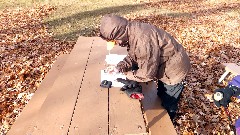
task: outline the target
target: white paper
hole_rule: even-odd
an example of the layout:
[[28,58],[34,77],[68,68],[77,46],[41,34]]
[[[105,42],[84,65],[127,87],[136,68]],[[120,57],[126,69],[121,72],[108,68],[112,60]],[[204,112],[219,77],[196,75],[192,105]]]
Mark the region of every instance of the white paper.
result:
[[101,70],[101,81],[105,80],[113,82],[112,83],[112,87],[122,87],[124,84],[121,83],[116,81],[117,78],[121,78],[126,79],[126,76],[125,75],[121,73],[115,74],[109,74],[104,72],[104,70]]
[[[116,81],[117,77],[118,78],[126,79],[126,76],[124,74],[120,73],[111,73],[111,74],[106,72],[103,70],[101,70],[101,81],[105,80],[113,82],[112,83],[112,87],[122,87],[124,84],[121,83]],[[105,60],[108,65],[115,65],[115,66],[126,57],[126,55],[110,54],[108,55],[106,55],[106,59]]]
[[110,54],[108,55],[106,55],[106,59],[104,60],[108,63],[106,64],[112,65],[116,65],[126,57],[126,55],[111,54]]

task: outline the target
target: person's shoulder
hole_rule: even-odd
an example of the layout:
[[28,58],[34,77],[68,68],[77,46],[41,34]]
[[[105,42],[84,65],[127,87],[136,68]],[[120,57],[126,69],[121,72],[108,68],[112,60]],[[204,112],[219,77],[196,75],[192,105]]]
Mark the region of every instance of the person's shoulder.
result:
[[148,31],[152,31],[152,29],[155,29],[155,26],[149,23],[136,21],[131,21],[129,24],[129,25],[131,29],[140,30],[144,30],[145,32]]

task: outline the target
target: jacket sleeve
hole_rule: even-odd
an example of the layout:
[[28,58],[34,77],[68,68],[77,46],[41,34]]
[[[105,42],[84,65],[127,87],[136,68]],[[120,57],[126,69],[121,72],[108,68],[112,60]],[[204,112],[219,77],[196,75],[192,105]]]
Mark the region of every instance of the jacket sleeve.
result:
[[136,48],[135,53],[137,61],[139,68],[135,73],[135,76],[139,78],[146,79],[155,79],[158,73],[160,56],[160,50],[158,44],[151,40],[151,38],[147,37],[146,36],[144,40],[144,38],[138,42]]
[[129,54],[124,58],[124,59],[117,64],[117,69],[121,72],[126,72],[131,71],[131,70],[133,66],[134,64],[134,66],[137,65],[137,64]]
[[240,88],[239,88],[235,86],[228,85],[228,89],[229,88],[232,90],[233,94],[232,96],[236,97],[240,96]]

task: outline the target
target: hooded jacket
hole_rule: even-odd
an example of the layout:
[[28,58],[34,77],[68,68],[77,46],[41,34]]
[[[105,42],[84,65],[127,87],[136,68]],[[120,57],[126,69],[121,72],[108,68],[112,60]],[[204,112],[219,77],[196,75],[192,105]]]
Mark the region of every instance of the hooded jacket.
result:
[[190,60],[184,49],[182,45],[177,42],[171,35],[162,29],[156,27],[156,26],[145,23],[137,22],[133,21],[129,21],[119,16],[109,14],[102,17],[100,28],[100,32],[101,36],[105,39],[112,40],[120,40],[127,45],[128,54],[123,61],[119,62],[117,66],[126,71],[131,71],[132,67],[137,65],[138,69],[135,73],[135,77],[145,79],[150,79],[154,80],[158,79],[165,83],[169,85],[173,85],[178,83],[182,81],[186,76],[190,69]]

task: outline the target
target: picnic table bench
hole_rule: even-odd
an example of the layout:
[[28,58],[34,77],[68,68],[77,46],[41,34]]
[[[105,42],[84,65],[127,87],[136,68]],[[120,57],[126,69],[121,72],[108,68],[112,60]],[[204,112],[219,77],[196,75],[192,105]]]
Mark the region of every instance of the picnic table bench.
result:
[[[100,87],[100,70],[104,69],[105,59],[107,53],[106,46],[106,42],[97,37],[80,37],[70,54],[60,55],[54,65],[46,76],[38,89],[30,101],[24,108],[20,115],[12,126],[7,135],[80,135],[146,135],[150,134],[155,135],[176,135],[176,132],[166,111],[161,105],[160,99],[157,97],[155,84],[151,81],[148,85],[142,83],[145,98],[141,101],[135,99],[131,99],[117,88],[111,88],[109,89]],[[125,48],[117,47],[112,52],[126,54]]]
[[219,83],[223,81],[226,76],[231,73],[231,74],[236,75],[240,75],[240,63],[222,63],[221,66],[225,68],[225,72],[223,74],[220,78],[218,82],[219,82]]

